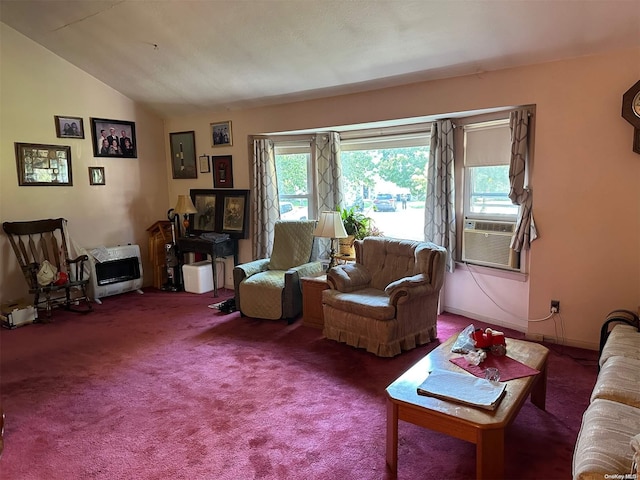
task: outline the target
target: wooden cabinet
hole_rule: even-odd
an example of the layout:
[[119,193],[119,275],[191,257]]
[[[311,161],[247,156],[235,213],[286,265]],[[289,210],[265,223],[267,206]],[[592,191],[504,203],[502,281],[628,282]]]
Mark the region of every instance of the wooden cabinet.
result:
[[165,220],[156,222],[146,230],[149,232],[149,255],[153,273],[153,287],[160,289],[167,281],[166,253],[165,244],[173,242],[171,227],[172,222]]
[[324,321],[322,305],[322,292],[329,287],[326,280],[326,274],[314,277],[305,277],[301,278],[303,301],[303,323],[304,325],[322,329],[324,326]]

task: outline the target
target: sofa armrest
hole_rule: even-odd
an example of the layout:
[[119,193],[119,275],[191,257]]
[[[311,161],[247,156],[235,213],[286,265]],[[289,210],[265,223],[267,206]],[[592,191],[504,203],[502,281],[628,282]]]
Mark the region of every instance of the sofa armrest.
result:
[[385,293],[389,294],[390,300],[390,304],[395,305],[403,298],[407,301],[414,297],[426,295],[437,292],[439,289],[435,288],[430,282],[430,277],[426,274],[423,273],[403,278],[390,283],[385,289]]
[[346,293],[368,287],[371,281],[371,274],[368,269],[361,264],[357,263],[351,263],[343,265],[339,265],[332,268],[327,272],[327,282],[330,288],[342,292]]

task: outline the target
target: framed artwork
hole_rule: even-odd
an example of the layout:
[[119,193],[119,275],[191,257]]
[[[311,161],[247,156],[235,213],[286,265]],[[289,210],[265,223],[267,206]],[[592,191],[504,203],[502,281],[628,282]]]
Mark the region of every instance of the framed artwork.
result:
[[91,118],[91,130],[93,142],[94,157],[137,158],[137,148],[135,128],[135,123],[127,121]]
[[211,124],[212,146],[215,147],[232,146],[232,136],[231,121],[224,121],[226,122],[212,123]]
[[15,146],[18,178],[18,182],[20,186],[73,186],[72,177],[71,150],[70,146],[20,143],[15,142]]
[[197,178],[196,156],[195,149],[195,135],[194,131],[170,133],[170,146],[172,158],[172,170],[174,179],[193,179]]
[[209,155],[201,155],[199,158],[199,163],[200,173],[209,173],[210,171],[210,159]]
[[249,190],[231,190],[221,193],[222,209],[222,233],[228,233],[234,238],[247,238],[249,221]]
[[220,207],[218,200],[219,196],[214,190],[206,189],[190,189],[190,195],[191,199],[197,211],[195,214],[191,214],[189,219],[190,225],[190,232],[197,235],[207,232],[211,232],[220,231],[219,227],[220,223],[219,213]]
[[90,185],[106,185],[104,167],[88,167],[89,175],[89,179]]
[[232,159],[232,155],[227,155],[223,156],[212,156],[213,170],[213,174],[214,188],[233,188],[233,180]]
[[85,138],[83,124],[83,119],[79,117],[59,116],[54,116],[56,131],[56,136],[59,138],[74,138],[83,139]]

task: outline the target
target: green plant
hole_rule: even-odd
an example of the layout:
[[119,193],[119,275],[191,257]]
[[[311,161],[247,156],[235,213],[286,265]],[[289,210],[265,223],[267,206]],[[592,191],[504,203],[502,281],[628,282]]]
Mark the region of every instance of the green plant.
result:
[[338,210],[341,214],[343,224],[348,235],[353,235],[357,239],[362,239],[369,235],[372,219],[361,212],[356,211],[354,207],[341,209],[339,206]]

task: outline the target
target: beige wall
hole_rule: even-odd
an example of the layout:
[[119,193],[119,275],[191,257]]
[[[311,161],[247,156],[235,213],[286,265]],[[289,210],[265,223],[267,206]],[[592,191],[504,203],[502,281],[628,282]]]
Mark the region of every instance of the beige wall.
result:
[[[213,112],[166,120],[163,131],[161,121],[137,109],[134,103],[2,25],[2,121],[0,169],[1,220],[67,216],[73,237],[85,245],[137,242],[144,246],[147,226],[164,216],[179,195],[193,188],[212,188],[212,174],[199,174],[197,180],[171,180],[168,133],[195,130],[197,154],[233,155],[235,188],[249,188],[249,134],[321,127],[525,104],[536,104],[536,140],[532,184],[534,191],[534,212],[540,235],[530,254],[530,271],[526,281],[482,275],[475,279],[507,313],[488,300],[464,268],[448,276],[442,303],[445,308],[554,338],[562,323],[566,343],[596,348],[602,317],[615,308],[638,309],[640,298],[640,156],[631,151],[633,129],[620,115],[622,94],[640,77],[640,49],[590,57],[330,98],[241,111]],[[74,188],[17,187],[13,141],[57,143],[52,118],[57,114],[84,116],[86,129],[89,116],[137,121],[139,159],[106,161],[92,158],[90,140],[71,140],[74,163]],[[0,293],[4,299],[19,290],[10,283],[17,280],[4,239],[0,237],[2,274],[0,281]],[[232,120],[234,146],[214,149],[210,146],[209,123]],[[86,169],[90,165],[106,165],[107,187],[89,187]],[[561,317],[555,322],[527,323],[526,318],[541,318],[548,314],[550,299],[561,300]],[[251,250],[249,241],[241,241],[240,261],[250,260]]]
[[[474,280],[466,269],[459,269],[447,278],[442,304],[445,309],[550,337],[563,336],[568,344],[596,348],[602,319],[611,310],[618,308],[637,309],[640,301],[640,156],[632,152],[632,128],[620,115],[622,95],[639,77],[640,49],[635,49],[602,56],[584,58],[392,88],[345,96],[232,112],[215,112],[171,119],[166,122],[165,142],[169,132],[195,130],[198,154],[233,154],[235,188],[249,188],[249,147],[246,139],[250,134],[311,128],[535,103],[537,111],[535,120],[536,136],[532,184],[534,192],[534,213],[540,236],[530,252],[530,270],[528,278],[505,278],[479,274]],[[209,123],[232,120],[234,146],[220,149],[210,148]],[[212,188],[211,174],[200,174],[197,181],[169,180],[169,194],[171,199],[191,188]],[[548,315],[550,299],[561,300],[561,315],[554,321],[530,323],[526,319],[537,319]],[[250,260],[251,252],[249,241],[242,241],[240,261]],[[482,293],[481,286],[501,308],[497,306]]]
[[[169,204],[166,186],[167,182],[163,123],[161,119],[141,109],[129,99],[0,22],[0,57],[2,62],[0,76],[0,220],[4,222],[63,217],[67,219],[71,237],[82,247],[109,246],[131,243],[138,243],[146,260],[148,242],[146,228],[158,220],[165,219]],[[13,142],[71,145],[73,187],[50,187],[18,186]],[[90,117],[132,121],[136,124],[138,159],[93,158]],[[26,285],[6,238],[3,234],[0,238],[0,300],[4,302],[27,295]],[[84,118],[85,139],[64,139],[56,137],[54,115],[67,115]],[[88,166],[105,166],[106,186],[89,186]],[[151,269],[144,265],[146,285],[152,284]]]

